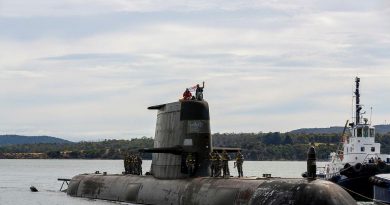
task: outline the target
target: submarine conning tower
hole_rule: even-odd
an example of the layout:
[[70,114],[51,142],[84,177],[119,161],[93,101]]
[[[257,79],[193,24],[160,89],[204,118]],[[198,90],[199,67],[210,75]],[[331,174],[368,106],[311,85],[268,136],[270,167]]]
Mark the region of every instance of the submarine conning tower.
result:
[[152,152],[152,158],[151,173],[154,177],[162,179],[176,179],[189,177],[185,163],[186,157],[190,152],[195,159],[195,167],[194,176],[210,176],[209,165],[209,154],[212,149],[211,140],[210,122],[209,107],[207,101],[189,100],[181,100],[181,101],[164,104],[148,107],[148,109],[158,109],[154,143],[154,148],[139,150],[145,152]]

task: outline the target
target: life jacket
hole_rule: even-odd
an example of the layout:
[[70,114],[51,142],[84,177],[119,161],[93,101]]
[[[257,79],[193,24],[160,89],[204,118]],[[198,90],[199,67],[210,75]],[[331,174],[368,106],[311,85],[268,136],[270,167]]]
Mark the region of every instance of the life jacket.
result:
[[183,98],[185,99],[189,99],[193,96],[192,95],[190,91],[185,91],[183,94]]

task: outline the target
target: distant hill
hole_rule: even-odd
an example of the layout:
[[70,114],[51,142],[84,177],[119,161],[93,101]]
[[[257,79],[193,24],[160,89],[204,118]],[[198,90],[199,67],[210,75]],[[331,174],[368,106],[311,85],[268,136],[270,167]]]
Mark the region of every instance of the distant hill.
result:
[[298,134],[335,134],[342,133],[344,127],[334,126],[335,127],[323,128],[302,128],[290,131],[289,133]]
[[390,132],[390,125],[375,125],[374,127],[376,128],[376,132],[381,134],[385,134]]
[[[290,131],[289,133],[300,134],[337,134],[342,133],[344,127],[340,126],[331,126],[333,127],[325,128],[302,128]],[[389,133],[390,131],[390,125],[374,125],[374,126],[376,129],[376,133],[383,134]]]
[[46,136],[29,136],[11,135],[0,135],[0,146],[9,145],[24,144],[28,144],[47,143],[55,143],[60,144],[73,143],[73,142],[66,140],[54,137]]

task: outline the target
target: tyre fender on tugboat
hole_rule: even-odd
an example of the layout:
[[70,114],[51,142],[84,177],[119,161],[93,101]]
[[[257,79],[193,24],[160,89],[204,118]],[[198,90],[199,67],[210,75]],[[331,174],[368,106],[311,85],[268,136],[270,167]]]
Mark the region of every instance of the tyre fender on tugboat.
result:
[[379,172],[380,171],[381,172],[385,170],[386,166],[385,162],[381,162],[383,161],[379,162],[378,163],[376,166]]
[[357,163],[353,166],[353,170],[356,172],[360,172],[361,171],[363,167],[361,163]]
[[340,170],[340,174],[345,175],[349,172],[350,172],[351,166],[349,163],[346,163],[343,168],[343,169]]

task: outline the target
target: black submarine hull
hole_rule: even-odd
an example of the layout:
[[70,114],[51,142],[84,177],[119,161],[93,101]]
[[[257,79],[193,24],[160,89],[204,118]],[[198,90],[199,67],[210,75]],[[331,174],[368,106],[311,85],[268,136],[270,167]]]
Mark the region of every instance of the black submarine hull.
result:
[[242,178],[244,179],[233,178],[225,179],[221,178],[201,177],[182,179],[157,179],[152,176],[118,175],[82,174],[72,178],[68,187],[67,194],[71,196],[105,200],[126,202],[142,204],[177,205],[193,205],[197,204],[222,205],[247,204],[250,205],[280,205],[284,204],[299,205],[329,205],[344,204],[342,205],[356,204],[356,201],[344,190],[335,184],[331,182],[323,180],[297,179],[263,178]]

